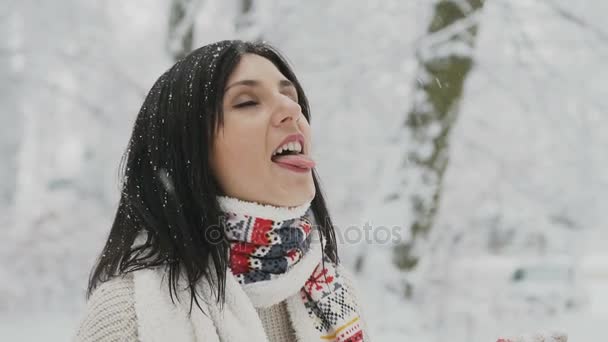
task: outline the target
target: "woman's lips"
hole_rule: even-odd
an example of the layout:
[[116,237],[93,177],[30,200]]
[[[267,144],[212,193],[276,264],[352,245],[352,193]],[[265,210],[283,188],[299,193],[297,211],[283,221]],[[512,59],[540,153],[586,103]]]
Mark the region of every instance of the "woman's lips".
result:
[[312,159],[307,156],[303,155],[286,155],[284,156],[273,157],[272,161],[282,166],[295,171],[307,171],[315,167],[315,163]]

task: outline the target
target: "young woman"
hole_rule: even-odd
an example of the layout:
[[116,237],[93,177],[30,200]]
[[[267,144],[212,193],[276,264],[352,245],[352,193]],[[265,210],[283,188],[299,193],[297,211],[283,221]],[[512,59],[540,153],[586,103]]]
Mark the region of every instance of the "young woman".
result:
[[158,79],[147,96],[136,120],[129,146],[123,160],[124,172],[120,202],[108,240],[92,272],[89,284],[87,309],[77,334],[78,341],[365,341],[368,337],[351,278],[339,262],[333,226],[321,191],[311,155],[312,149],[309,106],[301,85],[283,57],[268,44],[237,41],[222,41],[199,48],[178,62]]

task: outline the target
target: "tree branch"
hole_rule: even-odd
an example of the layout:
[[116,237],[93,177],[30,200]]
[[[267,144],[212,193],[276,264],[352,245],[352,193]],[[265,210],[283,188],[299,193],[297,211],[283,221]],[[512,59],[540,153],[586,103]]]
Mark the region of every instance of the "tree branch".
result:
[[[479,21],[480,13],[473,13],[464,18],[459,20],[440,30],[427,35],[419,40],[417,45],[419,45],[417,52],[418,58],[423,61],[427,59],[428,55],[432,55],[430,51],[438,45],[444,44],[455,36],[467,33],[469,29],[478,25]],[[474,39],[466,39],[470,42]]]
[[546,5],[558,15],[569,22],[581,28],[589,31],[596,35],[598,39],[608,44],[608,33],[593,25],[586,21],[581,17],[574,14],[559,6],[553,1],[549,0],[545,0],[544,3]]
[[171,5],[169,23],[169,27],[167,41],[167,47],[170,53],[175,60],[179,60],[189,53],[192,47],[193,29],[195,18],[198,10],[202,4],[202,0],[173,0]]

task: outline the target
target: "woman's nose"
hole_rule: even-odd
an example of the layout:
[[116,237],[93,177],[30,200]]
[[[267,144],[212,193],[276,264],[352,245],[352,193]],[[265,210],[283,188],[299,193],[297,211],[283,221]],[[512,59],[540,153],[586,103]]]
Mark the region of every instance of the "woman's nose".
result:
[[301,108],[299,104],[286,96],[282,96],[282,98],[278,100],[279,102],[276,109],[274,116],[274,122],[277,126],[289,120],[296,121],[301,114]]

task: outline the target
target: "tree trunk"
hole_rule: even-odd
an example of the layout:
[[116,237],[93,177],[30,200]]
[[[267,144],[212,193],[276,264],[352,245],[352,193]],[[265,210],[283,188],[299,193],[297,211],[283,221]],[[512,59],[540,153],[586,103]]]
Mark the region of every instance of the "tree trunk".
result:
[[173,0],[171,3],[169,19],[169,23],[167,43],[167,47],[168,51],[175,61],[180,60],[192,51],[193,43],[195,16],[197,11],[201,4],[202,0]]
[[398,196],[409,196],[412,216],[410,228],[411,238],[408,243],[398,245],[395,250],[394,261],[399,268],[407,270],[416,266],[418,258],[413,251],[418,238],[427,234],[431,228],[438,210],[440,200],[442,180],[447,166],[449,153],[448,144],[451,130],[457,118],[465,80],[473,65],[473,53],[479,22],[479,14],[483,6],[484,0],[441,0],[436,3],[434,13],[426,35],[421,41],[417,53],[419,68],[414,95],[414,103],[407,116],[405,127],[409,139],[404,166],[406,191]]
[[240,38],[252,41],[261,41],[263,38],[263,29],[261,28],[260,17],[260,2],[253,0],[239,0],[239,6],[235,22],[235,28]]

